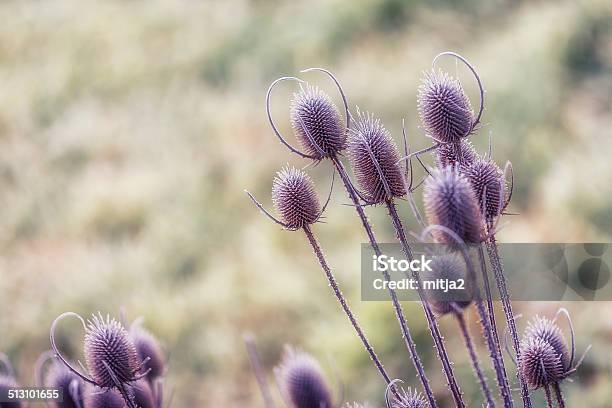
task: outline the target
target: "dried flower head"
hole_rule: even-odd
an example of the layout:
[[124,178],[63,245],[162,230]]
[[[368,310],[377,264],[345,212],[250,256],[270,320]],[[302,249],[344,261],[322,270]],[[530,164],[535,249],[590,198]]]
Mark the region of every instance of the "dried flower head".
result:
[[570,355],[566,341],[560,329],[555,322],[545,317],[536,316],[534,319],[529,322],[525,331],[524,338],[538,338],[551,345],[555,352],[560,358],[564,368],[569,366],[570,360]]
[[[442,169],[435,170],[426,181],[424,195],[424,201],[427,218],[430,225],[439,225],[451,230],[466,243],[477,243],[481,241],[482,235],[482,216],[473,190],[467,179],[454,168],[448,166]],[[454,245],[455,241],[444,231],[433,230],[434,238],[439,242]]]
[[391,199],[405,195],[405,191],[402,173],[399,163],[400,156],[396,145],[388,132],[379,119],[375,119],[372,114],[358,112],[358,117],[350,131],[348,144],[350,160],[359,185],[364,192],[368,201],[378,204]]
[[465,170],[465,174],[471,184],[479,204],[479,208],[484,209],[484,215],[488,223],[492,223],[501,213],[503,209],[505,197],[505,181],[503,172],[495,162],[489,159],[478,158]]
[[472,144],[467,140],[463,139],[458,143],[448,143],[440,145],[435,151],[436,161],[437,167],[442,168],[448,166],[460,165],[459,169],[461,173],[470,166],[476,159],[478,155]]
[[147,381],[143,380],[137,380],[133,385],[129,387],[129,392],[133,394],[134,401],[139,408],[155,408],[155,401],[151,387]]
[[565,376],[565,369],[561,357],[555,350],[551,344],[538,337],[528,337],[521,343],[519,362],[519,369],[525,378],[528,384],[535,389],[537,389],[562,380]]
[[130,330],[130,334],[137,351],[140,361],[148,360],[144,366],[149,370],[147,376],[151,381],[164,375],[165,371],[165,360],[160,346],[156,338],[147,330],[139,326],[135,326]]
[[444,279],[455,282],[461,279],[465,282],[465,291],[444,291],[432,289],[426,291],[426,298],[434,312],[439,316],[454,313],[467,307],[471,304],[472,298],[471,288],[467,279],[466,269],[464,260],[454,252],[445,254],[434,256],[430,265],[431,271],[424,276],[427,280]]
[[[15,379],[7,375],[0,374],[0,395],[7,395],[9,389],[14,389],[19,387]],[[19,402],[0,402],[0,408],[20,408],[24,407],[23,403]]]
[[290,229],[298,229],[316,222],[319,216],[321,208],[315,189],[314,185],[309,176],[304,172],[293,167],[286,167],[279,171],[273,181],[272,194],[272,198],[274,205],[282,220]]
[[390,408],[426,408],[428,405],[426,401],[421,394],[416,391],[412,391],[409,387],[407,391],[403,388],[399,390],[398,395],[393,398],[390,402]]
[[45,376],[44,383],[45,387],[53,388],[62,390],[63,399],[62,402],[50,401],[49,406],[53,408],[79,408],[83,406],[84,390],[84,384],[80,378],[66,367],[64,364],[56,361],[49,369]]
[[437,141],[443,143],[454,143],[459,142],[461,138],[468,136],[472,130],[475,120],[473,111],[468,97],[458,79],[454,78],[443,72],[432,71],[426,73],[418,92],[418,109],[421,120],[426,133]]
[[284,354],[282,362],[276,369],[277,374],[280,385],[287,396],[293,408],[333,408],[331,393],[320,366],[318,362],[310,355],[301,351],[290,348],[287,348]]
[[297,138],[305,149],[306,153],[319,159],[336,155],[346,147],[346,127],[337,108],[328,95],[316,87],[307,84],[300,87],[300,91],[295,93],[291,105],[290,113],[292,125]]
[[120,393],[114,389],[105,389],[93,386],[89,386],[85,396],[85,408],[125,408],[125,403]]
[[105,388],[115,387],[133,381],[137,372],[142,368],[136,349],[126,330],[118,321],[107,316],[105,320],[99,313],[98,317],[94,314],[88,322],[85,336],[84,351],[86,363],[92,377],[98,386]]

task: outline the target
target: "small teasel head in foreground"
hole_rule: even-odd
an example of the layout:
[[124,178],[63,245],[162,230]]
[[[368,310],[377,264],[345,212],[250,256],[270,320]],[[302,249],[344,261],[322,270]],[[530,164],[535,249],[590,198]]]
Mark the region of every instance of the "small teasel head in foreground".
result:
[[125,403],[120,393],[114,389],[105,389],[90,385],[87,387],[85,395],[85,408],[125,408]]
[[[12,366],[8,358],[4,353],[0,352],[0,394],[7,395],[9,389],[14,389],[20,387],[15,378],[15,374]],[[0,408],[23,408],[24,404],[20,402],[0,402]]]
[[[468,244],[482,242],[483,228],[482,218],[477,199],[469,182],[456,168],[448,166],[442,169],[435,170],[426,180],[424,194],[424,202],[427,219],[430,225],[439,225],[453,232],[463,241]],[[446,232],[437,229],[432,231],[433,236],[439,242],[455,246],[456,241]]]
[[399,164],[400,156],[397,147],[389,133],[379,120],[371,114],[358,111],[357,118],[349,132],[348,148],[350,161],[358,183],[361,188],[365,193],[365,197],[369,204],[378,204],[406,195],[402,171]]
[[149,371],[147,377],[151,382],[163,376],[166,370],[165,358],[158,341],[153,335],[139,324],[134,324],[130,329],[130,336],[133,342],[141,362],[147,360],[146,367]]
[[[81,408],[84,406],[85,384],[80,377],[71,371],[63,364],[53,356],[52,352],[48,351],[40,356],[36,364],[36,381],[38,386],[62,390],[62,401],[52,401],[48,402],[49,407],[54,408]],[[49,367],[44,371],[45,362],[52,361]]]
[[397,382],[401,382],[401,380],[397,379],[389,383],[385,392],[385,400],[387,408],[427,408],[429,405],[423,396],[419,393],[409,388],[407,389],[402,388],[396,389],[396,392],[392,393],[391,391]]
[[129,386],[128,391],[134,396],[134,401],[139,408],[157,408],[156,406],[154,394],[150,384],[143,379],[141,379],[133,383]]
[[298,229],[314,223],[318,220],[321,209],[317,194],[313,183],[309,176],[304,172],[293,167],[286,167],[279,171],[273,181],[272,194],[272,198],[274,205],[282,220],[289,229]]
[[431,271],[425,274],[424,278],[428,280],[445,279],[456,282],[464,281],[464,291],[454,290],[450,290],[446,292],[438,289],[433,289],[425,290],[426,298],[434,312],[439,316],[455,313],[460,313],[472,303],[472,294],[471,285],[467,275],[466,266],[463,258],[454,252],[444,253],[445,254],[434,255],[430,265]]
[[485,158],[477,158],[470,166],[465,169],[464,173],[471,184],[488,226],[492,226],[497,218],[501,215],[506,205],[506,182],[504,177],[504,173],[493,160]]
[[283,356],[282,362],[275,369],[278,383],[292,408],[333,408],[332,394],[319,363],[310,355],[302,351],[287,347]]

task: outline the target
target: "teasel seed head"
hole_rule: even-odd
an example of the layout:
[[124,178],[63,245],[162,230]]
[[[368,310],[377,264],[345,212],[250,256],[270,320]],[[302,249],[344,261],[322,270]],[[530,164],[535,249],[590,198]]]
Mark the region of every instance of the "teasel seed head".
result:
[[564,368],[565,368],[569,365],[570,355],[566,341],[560,329],[555,322],[545,317],[536,316],[534,319],[529,322],[525,331],[524,338],[538,338],[546,342],[551,345],[555,352],[560,358]]
[[147,381],[142,379],[137,381],[132,385],[128,388],[128,392],[132,393],[134,397],[134,401],[139,408],[155,408],[155,401],[151,387]]
[[288,398],[292,408],[333,408],[331,392],[319,363],[310,355],[301,351],[290,348],[287,348],[284,354],[282,362],[276,369],[277,376],[281,387]]
[[379,120],[369,113],[358,112],[354,126],[350,129],[348,142],[349,156],[358,184],[364,192],[367,200],[373,203],[378,204],[391,199],[406,195],[401,168],[399,164],[400,156],[397,147],[389,133]]
[[85,397],[85,408],[125,408],[125,403],[120,393],[114,389],[106,389],[93,386],[88,386]]
[[439,316],[454,313],[466,308],[471,304],[472,300],[471,286],[468,282],[465,263],[461,257],[455,253],[448,253],[434,256],[430,265],[431,271],[426,274],[426,279],[447,279],[450,281],[455,281],[462,279],[465,283],[466,292],[458,293],[451,291],[445,292],[438,290],[426,290],[426,298],[433,311]]
[[163,353],[157,339],[147,330],[139,326],[133,326],[130,332],[131,337],[136,348],[140,361],[148,360],[144,366],[148,371],[147,378],[152,381],[164,375],[165,371],[165,361]]
[[298,229],[311,224],[315,223],[318,219],[321,209],[319,200],[313,183],[309,176],[303,171],[292,167],[286,167],[279,171],[273,181],[272,194],[272,198],[274,205],[282,220],[286,224],[289,229]]
[[84,392],[84,384],[80,378],[66,367],[65,365],[59,362],[54,362],[48,370],[45,376],[44,382],[44,386],[50,388],[58,389],[62,390],[63,400],[62,402],[51,401],[48,405],[52,408],[79,408],[83,406]]
[[455,143],[469,135],[473,128],[475,117],[468,97],[458,79],[454,78],[443,72],[432,71],[426,72],[418,93],[418,110],[423,127],[428,135],[440,143]]
[[484,211],[484,215],[487,223],[491,224],[495,219],[501,215],[505,199],[506,188],[504,176],[503,172],[495,162],[489,159],[481,158],[477,158],[465,171],[464,173],[469,180],[479,204],[479,208]]
[[[17,388],[20,385],[11,376],[0,373],[0,394],[4,395],[8,395],[8,390]],[[0,408],[23,408],[24,404],[18,401],[16,402],[0,402]]]
[[[482,241],[482,218],[474,192],[469,182],[457,169],[448,166],[442,169],[436,169],[426,181],[424,193],[424,201],[427,218],[430,225],[439,225],[451,230],[466,243],[477,243]],[[453,245],[457,243],[446,233],[435,229],[432,233],[438,242]]]
[[107,316],[105,320],[101,315],[94,315],[88,322],[85,336],[84,351],[86,363],[92,377],[98,386],[105,388],[118,387],[117,381],[123,384],[133,381],[137,372],[142,368],[136,349],[125,328],[117,321]]
[[320,160],[326,157],[334,156],[342,151],[346,146],[346,127],[337,108],[328,95],[316,87],[306,84],[295,94],[291,103],[290,113],[292,125],[296,136],[306,153]]
[[457,143],[448,143],[440,145],[435,151],[436,161],[437,167],[442,168],[448,166],[455,166],[459,165],[460,172],[464,172],[478,157],[477,153],[473,146],[469,141],[464,139]]
[[519,362],[519,369],[525,378],[527,382],[532,388],[537,389],[553,383],[561,381],[565,376],[565,369],[561,357],[555,350],[551,344],[538,337],[528,337],[521,343]]
[[392,399],[390,406],[392,408],[426,408],[428,405],[426,401],[421,394],[416,391],[412,391],[409,387],[408,390],[403,389],[403,388],[398,391],[398,396]]

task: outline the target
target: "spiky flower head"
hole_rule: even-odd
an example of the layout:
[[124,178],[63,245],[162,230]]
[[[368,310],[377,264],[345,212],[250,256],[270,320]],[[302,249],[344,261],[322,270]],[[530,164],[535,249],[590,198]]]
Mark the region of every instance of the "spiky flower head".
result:
[[47,372],[45,376],[44,383],[45,387],[62,390],[63,399],[62,402],[54,401],[49,401],[49,406],[53,408],[79,408],[83,406],[84,390],[84,384],[80,378],[66,367],[64,364],[56,361],[52,365]]
[[284,354],[282,362],[276,369],[277,374],[279,381],[281,387],[288,398],[292,408],[333,408],[331,392],[319,363],[310,355],[301,351],[290,348],[287,348]]
[[397,147],[389,133],[379,120],[369,113],[358,112],[357,120],[353,122],[354,126],[350,129],[348,145],[350,161],[356,176],[357,181],[369,201],[377,204],[398,197],[405,195],[405,191],[402,173],[399,163],[400,156]]
[[[481,242],[482,234],[482,218],[474,192],[468,180],[455,168],[448,166],[442,169],[436,169],[426,181],[424,193],[424,201],[427,218],[430,225],[438,225],[448,228],[466,243],[476,243]],[[457,243],[446,233],[439,230],[433,230],[433,235],[438,242],[453,245]]]
[[459,165],[460,172],[462,172],[470,166],[476,159],[478,155],[472,144],[467,140],[463,139],[458,143],[451,143],[441,144],[435,151],[436,163],[437,167],[442,168],[448,166],[454,166]]
[[126,405],[122,396],[116,389],[105,389],[93,386],[89,386],[86,392],[85,399],[85,408],[125,408]]
[[300,87],[300,91],[294,94],[290,110],[291,121],[296,136],[306,153],[319,159],[336,155],[346,147],[346,127],[337,108],[328,95],[316,87],[307,84]]
[[418,91],[418,110],[423,127],[428,135],[442,143],[456,143],[462,138],[468,136],[471,131],[475,120],[473,111],[468,97],[458,79],[454,78],[443,72],[438,72],[433,71],[426,72]]
[[426,401],[421,394],[408,388],[408,390],[402,389],[398,391],[398,396],[394,396],[391,402],[391,408],[426,408],[428,405]]
[[[0,372],[0,395],[8,395],[8,390],[17,388],[19,386],[15,380],[15,379],[8,375],[2,374]],[[24,407],[23,403],[18,401],[13,402],[0,402],[0,408],[20,408]]]
[[562,380],[565,376],[565,369],[561,357],[555,350],[551,344],[538,337],[531,336],[525,338],[521,345],[519,361],[519,369],[525,378],[527,382],[532,388],[537,389]]
[[431,272],[426,273],[425,278],[429,280],[444,279],[456,282],[461,279],[465,282],[465,291],[444,291],[432,289],[425,290],[426,298],[435,314],[440,316],[456,312],[470,306],[472,299],[471,287],[466,275],[466,269],[464,260],[457,254],[453,252],[434,256],[430,264]]
[[155,408],[154,398],[153,393],[151,387],[147,381],[142,379],[137,381],[130,386],[128,390],[134,397],[134,401],[139,408]]
[[282,220],[290,229],[298,229],[316,222],[318,218],[321,208],[315,189],[313,182],[305,172],[294,167],[286,167],[279,171],[273,181],[272,194],[272,198],[274,205]]
[[86,363],[92,377],[100,387],[107,388],[115,387],[133,381],[136,373],[142,368],[136,349],[125,328],[117,321],[107,316],[105,320],[100,314],[93,316],[87,323],[84,346],[84,352]]
[[148,360],[145,365],[145,368],[149,370],[147,376],[151,381],[164,375],[165,371],[165,361],[163,353],[157,339],[147,330],[139,326],[135,326],[130,330],[130,334],[137,351],[140,361]]
[[492,223],[501,213],[503,208],[505,197],[505,190],[506,186],[503,172],[493,160],[482,158],[478,158],[465,170],[465,174],[471,184],[479,204],[479,208],[484,211],[484,215],[488,223]]
[[560,358],[561,362],[563,363],[563,367],[567,367],[569,365],[570,355],[566,341],[560,329],[554,321],[544,317],[537,316],[529,322],[525,331],[524,338],[538,338],[546,342],[551,345],[555,352]]

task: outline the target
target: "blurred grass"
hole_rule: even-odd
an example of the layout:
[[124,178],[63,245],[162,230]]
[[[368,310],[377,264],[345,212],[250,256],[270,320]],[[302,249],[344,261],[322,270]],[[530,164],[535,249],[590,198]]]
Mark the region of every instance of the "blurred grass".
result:
[[[268,370],[277,362],[284,343],[292,343],[313,352],[345,384],[347,398],[381,403],[384,388],[330,294],[303,237],[279,230],[257,214],[242,193],[247,187],[267,202],[273,172],[287,162],[305,165],[287,154],[268,129],[262,102],[270,80],[310,66],[325,66],[337,73],[353,105],[376,112],[397,138],[401,133],[401,118],[405,118],[411,144],[417,149],[428,144],[418,126],[415,96],[420,77],[436,53],[449,49],[463,53],[478,69],[487,90],[484,126],[473,141],[482,152],[493,134],[494,156],[501,163],[511,159],[517,176],[513,210],[522,215],[510,218],[500,237],[506,241],[610,241],[612,230],[611,165],[612,9],[608,1],[403,1],[391,0],[290,2],[265,1],[189,2],[65,2],[6,1],[0,7],[0,209],[0,348],[12,356],[23,383],[32,383],[32,363],[48,346],[48,329],[53,318],[68,309],[86,315],[99,310],[116,314],[123,305],[131,318],[143,315],[146,326],[161,339],[172,361],[167,385],[174,390],[174,406],[262,406],[240,339],[244,330],[255,332]],[[417,384],[389,306],[385,303],[359,303],[358,252],[363,233],[340,188],[336,190],[327,221],[316,230],[353,306],[392,374]],[[608,303],[569,304],[575,319],[579,350],[594,344],[583,373],[566,387],[570,406],[605,407],[610,398],[610,358],[607,354],[612,335]],[[418,305],[406,304],[411,327],[439,395],[447,392]],[[450,320],[442,323],[466,396],[478,398],[467,360]],[[61,329],[64,348],[78,358],[81,342],[78,326],[69,322]],[[274,115],[286,133],[289,86],[275,94]],[[394,235],[382,209],[369,209],[381,241],[392,241]],[[461,76],[475,105],[478,93],[468,72],[448,59],[441,66]],[[537,303],[516,305],[526,315],[554,312],[555,305]],[[309,170],[323,192],[330,176],[327,164]],[[326,79],[311,73],[306,77],[336,95]],[[405,205],[401,210],[409,229],[417,228]]]

